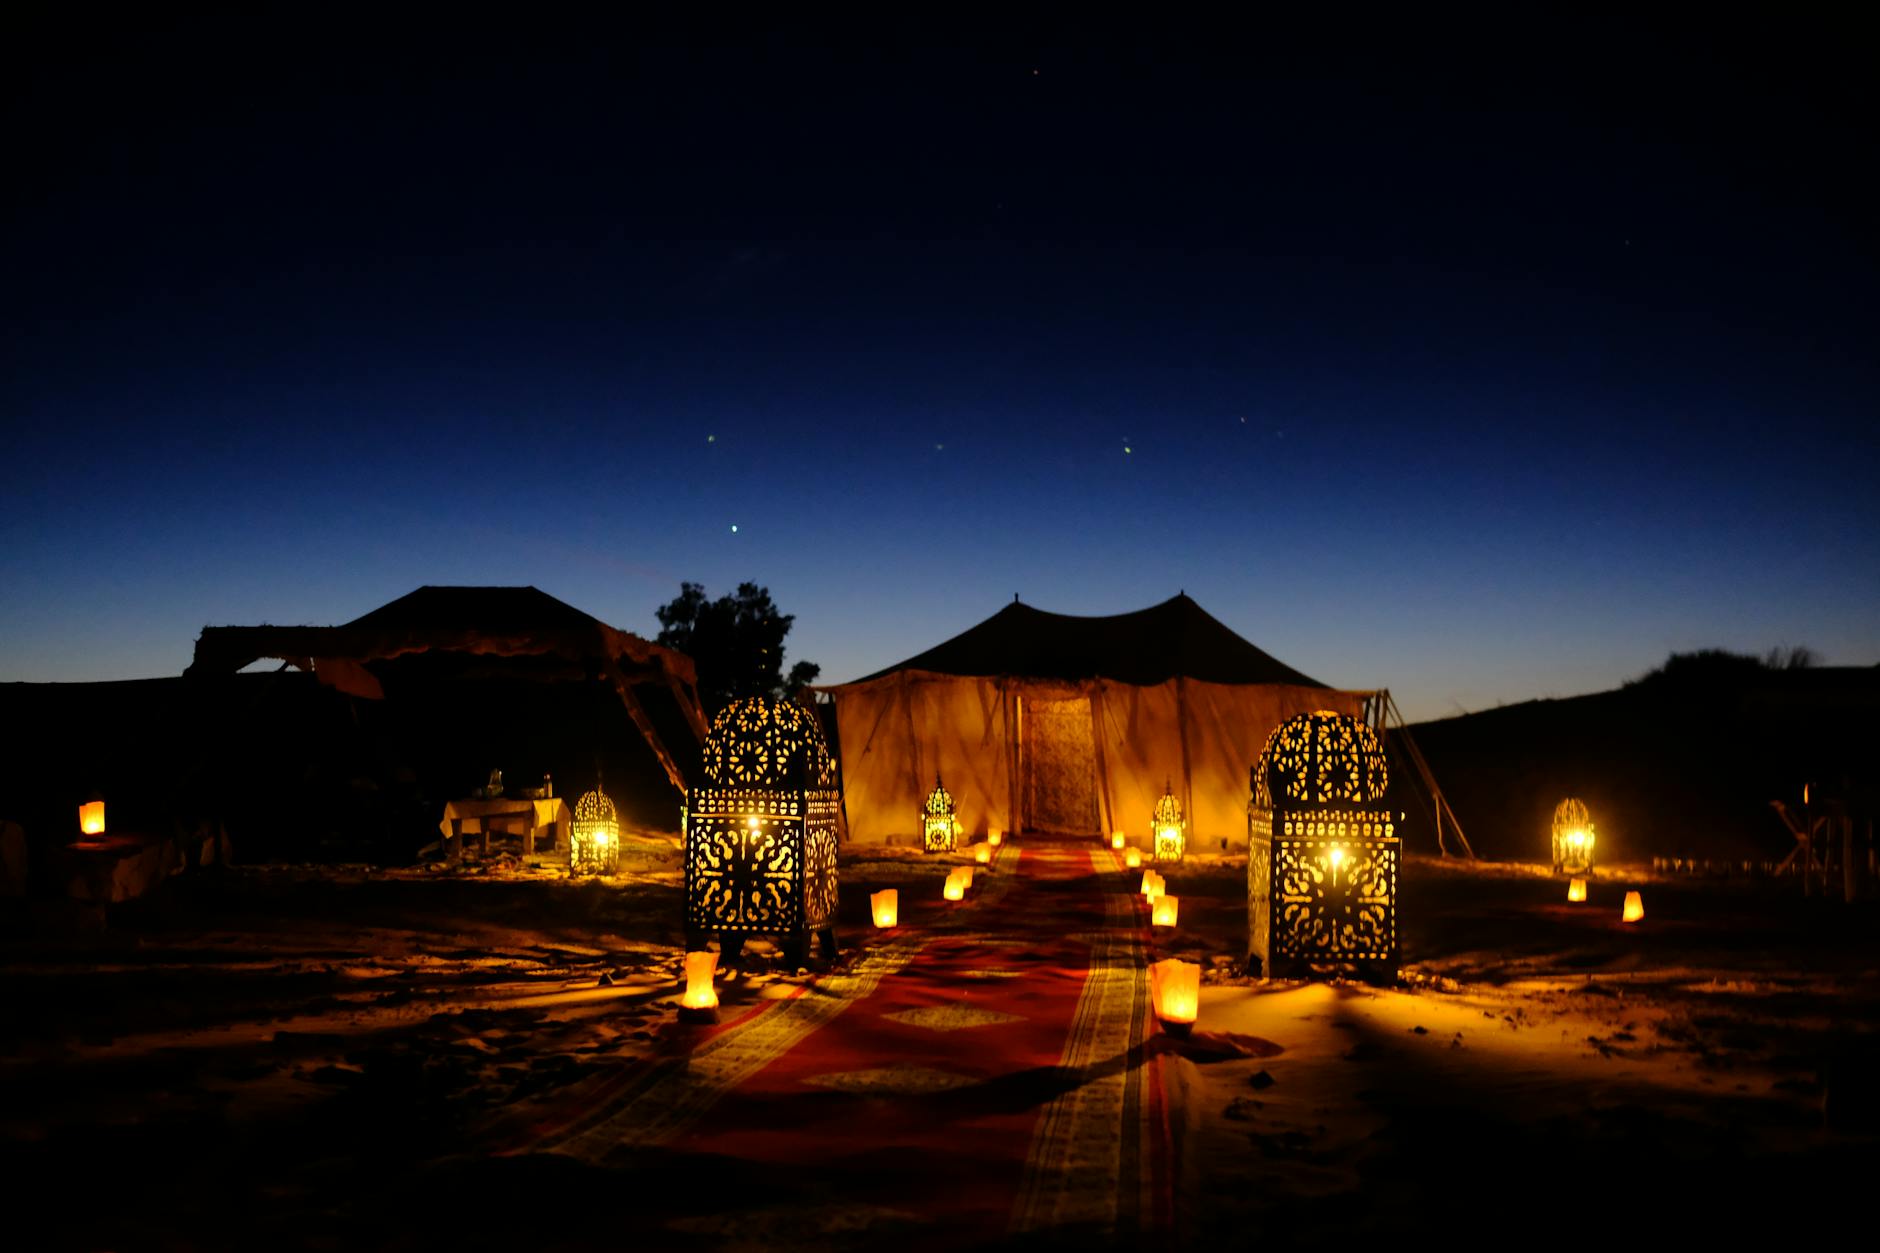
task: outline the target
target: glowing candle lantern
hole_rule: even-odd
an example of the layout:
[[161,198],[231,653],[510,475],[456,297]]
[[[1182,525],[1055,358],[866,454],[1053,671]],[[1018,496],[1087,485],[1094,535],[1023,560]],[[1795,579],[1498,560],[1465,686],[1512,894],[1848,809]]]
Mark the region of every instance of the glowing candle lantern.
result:
[[1002,844],[1003,838],[1003,834],[1001,830],[996,828],[988,829],[987,843],[994,848],[998,847]]
[[1200,969],[1198,964],[1171,958],[1150,965],[1152,1006],[1157,1017],[1171,1034],[1187,1035],[1198,1016]]
[[1180,801],[1174,796],[1171,784],[1154,806],[1152,824],[1154,857],[1157,862],[1176,862],[1181,861],[1185,850],[1185,822]]
[[935,788],[927,795],[922,816],[923,847],[926,853],[943,853],[956,851],[959,826],[956,821],[954,801],[937,774]]
[[992,846],[988,843],[980,843],[974,846],[974,852],[975,862],[979,864],[991,864]]
[[1587,887],[1585,878],[1576,877],[1570,880],[1567,899],[1571,903],[1584,903],[1587,898]]
[[1141,864],[1141,854],[1138,849],[1130,848],[1125,851],[1125,867],[1131,869],[1139,868]]
[[838,899],[838,826],[841,802],[836,767],[815,714],[793,701],[758,696],[731,703],[714,718],[703,747],[703,783],[688,793],[685,833],[685,923],[688,948],[701,949],[713,933],[733,953],[751,935],[781,937],[786,963],[794,968],[805,963],[812,935],[818,939],[824,956],[833,959],[838,949],[834,930]]
[[870,895],[871,910],[874,925],[878,928],[892,928],[898,924],[898,889],[886,889]]
[[695,951],[686,953],[684,964],[685,988],[681,1001],[681,1010],[703,1015],[715,1009],[719,1003],[713,980],[719,953],[711,951]]
[[103,800],[96,800],[79,805],[79,822],[82,833],[86,835],[99,835],[105,832],[105,805]]
[[569,855],[570,874],[611,875],[617,868],[620,846],[617,812],[613,802],[598,788],[582,795],[577,802],[570,828]]
[[1113,850],[1121,851],[1125,848],[1126,842],[1126,834],[1122,831],[1114,831],[1111,836],[1111,846]]
[[943,896],[946,901],[959,901],[963,900],[968,883],[957,870],[948,875],[943,887]]
[[1142,894],[1152,899],[1163,892],[1165,888],[1165,881],[1159,873],[1151,869],[1146,869],[1143,874],[1140,890]]
[[1154,899],[1152,906],[1152,926],[1173,927],[1177,924],[1179,898],[1165,895],[1161,895]]
[[1555,872],[1571,875],[1584,874],[1592,869],[1595,838],[1594,826],[1586,806],[1578,799],[1569,797],[1559,803],[1554,812],[1551,831],[1552,864]]
[[1275,978],[1297,973],[1352,973],[1382,981],[1395,980],[1398,959],[1397,888],[1401,852],[1392,813],[1382,808],[1388,780],[1384,750],[1374,730],[1346,714],[1323,710],[1290,717],[1273,731],[1252,774],[1253,794],[1248,812],[1248,868],[1249,968]]
[[1641,893],[1637,891],[1628,891],[1624,901],[1622,922],[1631,923],[1642,920],[1644,916],[1644,910]]

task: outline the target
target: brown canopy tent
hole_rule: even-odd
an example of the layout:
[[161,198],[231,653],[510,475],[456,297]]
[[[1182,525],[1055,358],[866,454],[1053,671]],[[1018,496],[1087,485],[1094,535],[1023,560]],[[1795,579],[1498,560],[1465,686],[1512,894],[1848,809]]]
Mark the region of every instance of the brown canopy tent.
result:
[[683,654],[608,625],[533,587],[423,587],[341,626],[204,627],[186,676],[230,674],[268,657],[313,673],[322,684],[357,697],[380,700],[385,692],[372,664],[424,654],[454,654],[462,658],[530,659],[529,676],[549,680],[599,679],[612,687],[676,788],[686,787],[680,768],[633,690],[640,684],[664,686],[702,744],[705,729],[692,660]]
[[1285,665],[1234,633],[1184,594],[1141,611],[1106,617],[1077,617],[1046,612],[1015,602],[987,620],[926,652],[854,682],[820,688],[835,700],[850,837],[863,842],[913,842],[922,798],[942,775],[967,829],[1042,830],[1094,834],[1115,829],[1145,835],[1155,800],[1170,785],[1188,816],[1191,848],[1244,846],[1248,772],[1274,726],[1293,714],[1323,708],[1363,716],[1371,692],[1334,690]]

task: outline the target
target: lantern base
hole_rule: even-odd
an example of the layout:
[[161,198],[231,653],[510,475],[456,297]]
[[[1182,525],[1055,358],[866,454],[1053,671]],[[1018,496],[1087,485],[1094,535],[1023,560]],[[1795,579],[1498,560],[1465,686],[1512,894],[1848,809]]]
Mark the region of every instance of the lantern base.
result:
[[1186,1039],[1191,1036],[1194,1026],[1193,1022],[1173,1022],[1163,1019],[1157,1019],[1164,1033],[1176,1038]]
[[709,1025],[718,1023],[720,1019],[717,1007],[697,1008],[681,1006],[678,1011],[678,1018],[681,1022],[700,1025]]

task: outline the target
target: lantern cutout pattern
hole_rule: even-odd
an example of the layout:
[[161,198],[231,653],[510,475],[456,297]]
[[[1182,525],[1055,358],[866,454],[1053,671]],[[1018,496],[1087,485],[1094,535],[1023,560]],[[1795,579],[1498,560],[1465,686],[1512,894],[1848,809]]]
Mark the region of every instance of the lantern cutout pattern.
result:
[[1580,876],[1571,879],[1569,883],[1567,899],[1569,903],[1584,903],[1587,898],[1587,887],[1586,880]]
[[1177,923],[1179,898],[1160,894],[1152,903],[1152,925],[1159,927],[1174,927]]
[[1644,910],[1641,893],[1637,891],[1628,891],[1624,900],[1622,916],[1622,922],[1631,923],[1641,921],[1644,916]]
[[802,964],[812,934],[820,938],[825,956],[834,957],[837,892],[837,816],[840,802],[835,765],[814,714],[793,702],[757,696],[731,704],[714,719],[703,750],[705,783],[689,793],[685,829],[686,931],[689,947],[702,948],[709,934],[741,945],[744,936],[765,934],[783,937],[786,959]]
[[583,794],[577,802],[570,827],[569,862],[571,874],[610,875],[617,869],[620,847],[619,829],[615,805],[599,788]]
[[1173,959],[1167,959],[1150,965],[1151,998],[1154,1011],[1164,1028],[1177,1035],[1187,1035],[1198,1017],[1200,970],[1199,964]]
[[714,983],[715,970],[719,955],[714,951],[703,950],[686,953],[684,961],[685,989],[681,999],[681,1012],[683,1017],[713,1019],[719,1002]]
[[923,848],[926,853],[944,853],[956,851],[959,826],[956,820],[954,800],[936,774],[935,787],[926,798],[922,816]]
[[1588,810],[1580,800],[1570,797],[1561,801],[1554,810],[1551,832],[1552,865],[1555,872],[1571,875],[1585,874],[1592,869],[1595,834]]
[[871,914],[874,926],[883,929],[895,927],[898,923],[898,889],[886,889],[870,895]]
[[105,804],[103,800],[96,800],[79,805],[79,822],[81,833],[85,835],[99,835],[105,832]]
[[1277,978],[1301,971],[1349,972],[1376,979],[1394,979],[1398,959],[1397,890],[1401,849],[1390,814],[1382,805],[1388,778],[1383,748],[1372,730],[1348,715],[1319,710],[1290,718],[1274,730],[1253,773],[1253,795],[1249,808],[1249,965]]
[[1172,794],[1172,785],[1168,785],[1154,806],[1152,823],[1154,859],[1158,862],[1179,862],[1183,857],[1185,849],[1185,822],[1180,801]]

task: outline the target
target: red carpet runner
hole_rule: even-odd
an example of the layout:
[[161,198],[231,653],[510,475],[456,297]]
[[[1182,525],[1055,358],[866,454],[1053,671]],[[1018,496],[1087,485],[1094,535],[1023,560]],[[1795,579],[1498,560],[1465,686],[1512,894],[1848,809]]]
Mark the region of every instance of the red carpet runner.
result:
[[977,1247],[1049,1234],[1111,1241],[1166,1228],[1169,1190],[1167,1140],[1158,1064],[1142,1047],[1153,1028],[1143,967],[1147,922],[1131,876],[1092,842],[1026,842],[1008,847],[962,905],[910,909],[911,897],[940,883],[903,886],[903,913],[924,924],[870,935],[870,951],[844,971],[704,1034],[691,1052],[609,1095],[577,1125],[533,1145],[600,1167],[641,1169],[667,1180],[692,1179],[635,1201],[637,1231],[716,1241],[827,1245],[872,1237],[892,1239],[895,1248]]

